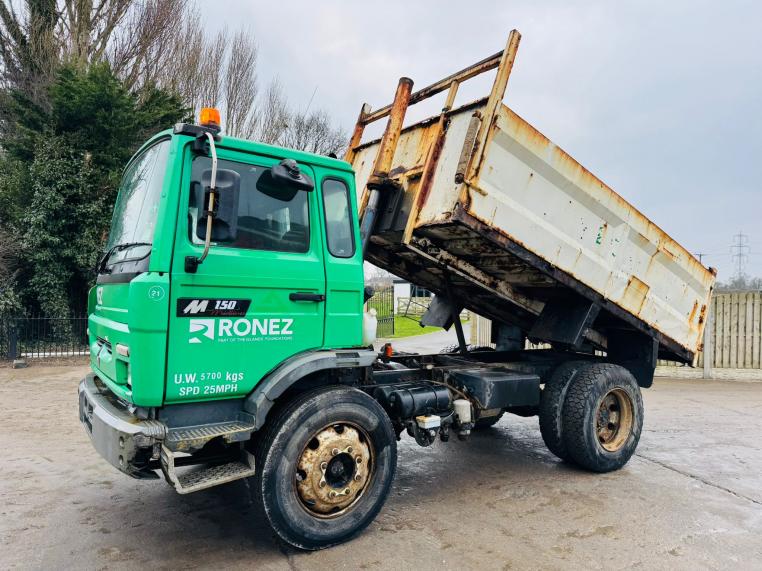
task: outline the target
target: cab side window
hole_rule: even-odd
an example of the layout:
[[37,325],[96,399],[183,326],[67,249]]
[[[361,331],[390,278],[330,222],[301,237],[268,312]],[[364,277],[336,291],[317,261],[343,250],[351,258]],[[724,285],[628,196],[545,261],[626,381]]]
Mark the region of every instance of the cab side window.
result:
[[[307,192],[279,192],[278,189],[264,183],[265,179],[261,179],[263,173],[269,169],[260,166],[219,159],[217,168],[235,170],[239,175],[241,180],[238,213],[237,238],[232,242],[226,242],[220,246],[270,251],[304,253],[309,250],[309,213]],[[197,222],[203,218],[204,205],[203,204],[204,190],[201,180],[205,170],[211,169],[211,158],[200,156],[193,159],[189,212],[190,239],[195,244],[203,244],[203,221],[200,227]]]
[[328,250],[332,256],[340,258],[351,258],[355,252],[354,235],[351,214],[351,206],[348,186],[341,180],[328,178],[323,181],[322,190],[326,224],[326,233]]

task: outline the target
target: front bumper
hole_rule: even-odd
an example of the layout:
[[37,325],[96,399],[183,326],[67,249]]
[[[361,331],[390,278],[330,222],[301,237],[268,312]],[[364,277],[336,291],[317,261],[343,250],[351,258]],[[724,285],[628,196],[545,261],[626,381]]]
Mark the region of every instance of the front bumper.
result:
[[159,446],[167,434],[167,426],[156,420],[141,420],[129,412],[97,378],[94,374],[90,373],[79,383],[79,410],[80,420],[88,433],[96,450],[110,463],[122,472],[135,478],[157,478],[158,476],[151,467],[151,460],[158,457]]

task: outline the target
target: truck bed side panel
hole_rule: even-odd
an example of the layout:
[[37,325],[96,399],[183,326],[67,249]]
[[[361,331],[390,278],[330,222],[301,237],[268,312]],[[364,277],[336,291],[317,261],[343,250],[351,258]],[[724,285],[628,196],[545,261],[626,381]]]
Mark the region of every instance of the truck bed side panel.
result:
[[[434,120],[426,120],[402,130],[390,174],[405,190],[400,217],[409,217],[415,200],[420,206],[409,242],[403,239],[404,224],[383,228],[373,238],[368,257],[372,262],[437,292],[443,266],[453,268],[453,287],[465,305],[486,317],[503,320],[514,314],[513,322],[524,327],[539,313],[547,300],[560,295],[583,295],[605,308],[594,327],[605,337],[606,328],[634,327],[660,339],[666,355],[690,362],[699,350],[714,275],[656,225],[505,105],[499,109],[483,149],[475,149],[470,163],[479,165],[475,174],[463,184],[455,183],[455,173],[472,149],[463,149],[472,116],[484,113],[484,99],[448,112],[448,126],[430,185],[421,184],[421,175],[433,144]],[[353,163],[357,176],[358,193],[364,188],[379,146],[377,140],[360,147]]]
[[475,185],[468,192],[467,209],[473,216],[500,230],[508,237],[575,278],[685,347],[695,349],[699,344],[710,288],[715,278],[692,255],[616,193],[509,109],[503,106]]

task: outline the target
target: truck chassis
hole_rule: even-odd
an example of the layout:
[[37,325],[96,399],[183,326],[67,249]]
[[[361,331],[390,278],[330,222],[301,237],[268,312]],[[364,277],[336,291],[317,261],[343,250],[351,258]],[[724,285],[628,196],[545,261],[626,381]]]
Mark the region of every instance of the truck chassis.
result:
[[396,470],[396,442],[406,433],[422,446],[431,446],[436,440],[467,439],[472,431],[490,427],[505,413],[539,417],[542,436],[549,449],[561,459],[601,473],[622,467],[636,449],[642,425],[643,407],[636,379],[625,367],[606,362],[593,354],[551,350],[494,351],[490,350],[425,355],[392,353],[387,347],[378,354],[368,350],[309,353],[279,368],[244,399],[140,409],[117,400],[93,373],[80,384],[80,416],[99,452],[116,467],[134,478],[155,479],[160,472],[181,495],[243,478],[253,477],[265,511],[281,539],[301,549],[317,549],[340,543],[362,530],[381,508]]

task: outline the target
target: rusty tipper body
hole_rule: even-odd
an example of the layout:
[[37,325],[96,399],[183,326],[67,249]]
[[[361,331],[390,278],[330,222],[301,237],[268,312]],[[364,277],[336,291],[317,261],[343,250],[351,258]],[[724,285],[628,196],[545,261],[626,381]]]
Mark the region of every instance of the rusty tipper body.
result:
[[[400,109],[447,89],[447,100],[442,114],[403,129],[397,136],[361,144],[357,135],[347,157],[356,169],[357,189],[363,191],[362,204],[366,204],[375,188],[385,199],[385,208],[367,249],[368,260],[438,293],[445,294],[444,272],[448,272],[453,293],[462,305],[497,322],[515,325],[537,341],[578,345],[588,342],[605,351],[618,343],[621,332],[628,332],[627,339],[657,340],[660,357],[691,363],[699,349],[714,275],[679,244],[574,159],[501,102],[520,38],[514,31],[505,51],[412,94]],[[497,66],[498,73],[490,96],[452,110],[452,102],[461,82]],[[366,108],[355,131],[395,109],[385,108],[371,114]],[[576,321],[564,313],[573,307]]]

